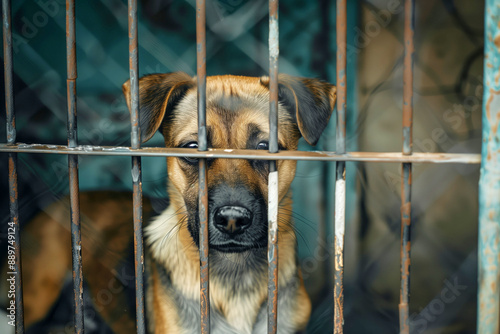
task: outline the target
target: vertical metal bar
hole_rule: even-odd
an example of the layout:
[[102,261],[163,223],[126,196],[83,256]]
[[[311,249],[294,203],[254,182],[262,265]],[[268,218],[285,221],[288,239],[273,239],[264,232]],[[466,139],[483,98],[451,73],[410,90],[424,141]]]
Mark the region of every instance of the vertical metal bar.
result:
[[[17,153],[8,153],[9,183],[9,200],[10,217],[9,228],[13,228],[14,240],[9,239],[8,250],[9,256],[13,249],[14,261],[13,265],[9,264],[9,278],[14,277],[15,283],[15,322],[16,334],[24,333],[24,313],[23,302],[22,279],[22,269],[20,235],[20,229],[18,209],[18,186],[17,163]],[[13,145],[16,141],[16,122],[14,109],[13,82],[12,30],[11,21],[11,11],[10,0],[2,0],[2,7],[3,37],[4,64],[4,76],[5,94],[7,143]]]
[[2,0],[2,11],[3,33],[3,42],[4,64],[5,99],[6,107],[6,121],[7,140],[8,144],[15,144],[16,140],[16,122],[14,110],[13,81],[13,67],[12,44],[11,8],[10,4],[10,0]]
[[[78,160],[78,155],[68,155],[69,182],[70,194],[71,228],[73,275],[74,302],[75,310],[74,319],[75,333],[84,333],[83,281],[81,248],[81,241],[80,218],[79,195]],[[77,121],[76,98],[76,81],[77,75],[76,52],[75,21],[75,0],[66,0],[66,40],[67,62],[67,89],[68,123],[67,133],[68,135],[68,147],[77,147]]]
[[413,74],[414,52],[414,29],[415,25],[414,20],[414,7],[415,5],[414,0],[405,0],[404,33],[404,62],[403,85],[403,146],[402,150],[404,155],[412,155],[412,134],[413,112]]
[[[402,164],[401,215],[401,282],[399,312],[400,333],[404,334],[408,334],[410,330],[409,325],[410,274],[411,230],[411,198],[412,166],[411,162]],[[405,0],[404,39],[404,63],[403,86],[403,146],[402,151],[404,155],[412,155],[412,134],[413,112],[413,74],[414,52],[414,4],[414,0]]]
[[[134,233],[134,252],[136,303],[136,321],[137,333],[146,333],[145,321],[144,282],[144,259],[143,236],[142,178],[141,157],[135,155],[132,159],[133,203]],[[128,0],[129,40],[129,64],[130,86],[131,92],[130,96],[131,124],[131,144],[133,149],[139,149],[141,145],[141,132],[139,120],[139,92],[138,69],[138,37],[137,0]]]
[[[344,245],[345,223],[345,201],[346,195],[345,174],[346,172],[345,161],[338,161],[336,165],[335,204],[335,262],[334,285],[334,333],[337,334],[343,333],[344,319],[344,293],[343,289],[344,263]],[[336,16],[337,38],[337,116],[336,139],[336,149],[338,154],[342,154],[346,153],[346,103],[347,81],[346,70],[347,63],[346,54],[347,32],[347,5],[346,0],[337,0],[337,12]]]
[[500,8],[496,0],[487,0],[485,6],[485,38],[483,115],[482,119],[483,133],[482,159],[479,189],[479,223],[478,300],[477,334],[488,334],[499,333],[500,303],[499,287],[500,283],[500,171],[500,41]]
[[[200,308],[201,334],[210,333],[210,309],[209,286],[209,243],[208,220],[208,191],[206,175],[207,171],[206,159],[199,159],[199,219],[200,223],[199,230],[200,260]],[[196,0],[196,7],[197,57],[197,92],[198,114],[198,145],[200,151],[207,151],[206,104],[206,7],[205,0]]]
[[[278,299],[278,200],[278,173],[276,161],[269,161],[269,167],[268,190],[268,288],[268,334],[277,333],[277,321],[278,313],[277,309]],[[274,153],[278,153],[278,70],[279,48],[279,0],[269,0],[269,74],[270,78],[269,87],[270,94],[269,133],[269,152]]]

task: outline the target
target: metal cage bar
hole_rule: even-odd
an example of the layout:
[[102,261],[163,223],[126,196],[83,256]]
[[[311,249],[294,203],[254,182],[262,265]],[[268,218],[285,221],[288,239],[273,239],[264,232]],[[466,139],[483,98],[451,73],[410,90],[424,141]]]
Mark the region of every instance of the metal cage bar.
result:
[[[334,273],[334,333],[339,334],[343,333],[344,318],[344,293],[343,289],[344,267],[344,249],[346,184],[345,186],[346,165],[345,161],[338,161],[336,164],[335,199],[335,255],[334,260],[335,264]],[[346,54],[347,32],[347,4],[346,0],[337,0],[336,26],[337,46],[337,62],[336,66],[337,76],[337,115],[336,138],[336,153],[342,155],[346,154],[346,104],[347,82],[346,69],[347,63]]]
[[414,153],[410,156],[404,155],[400,152],[348,152],[344,154],[338,154],[334,152],[322,151],[281,151],[277,154],[262,150],[232,149],[209,149],[205,151],[197,151],[196,149],[176,148],[146,147],[139,149],[134,149],[127,147],[93,146],[87,145],[70,148],[60,145],[51,145],[17,143],[12,145],[0,144],[0,152],[34,153],[51,154],[65,154],[107,156],[140,156],[163,157],[216,158],[271,160],[329,161],[384,162],[401,163],[405,162],[445,164],[449,163],[462,164],[481,164],[481,154],[431,153]]
[[[19,217],[18,208],[18,195],[17,153],[9,152],[8,157],[9,181],[9,202],[10,220],[8,230],[8,273],[9,279],[14,277],[16,291],[14,299],[15,305],[14,309],[16,334],[24,333],[24,315],[23,302],[22,279],[22,270]],[[6,110],[6,120],[7,146],[14,145],[16,141],[16,121],[14,108],[13,75],[12,33],[11,16],[11,5],[10,0],[2,0],[3,41],[4,67],[5,104]],[[13,262],[10,256],[14,257]]]
[[500,37],[500,8],[497,1],[491,0],[486,0],[485,13],[485,47],[484,70],[484,99],[482,120],[483,124],[483,131],[482,162],[479,189],[479,248],[478,275],[478,309],[477,334],[491,334],[500,332],[499,318],[500,312],[500,297],[499,293],[500,279],[500,130],[500,51],[499,47]]
[[[207,173],[207,163],[206,159],[199,159],[199,187],[198,192],[199,220],[200,224],[199,228],[200,280],[200,311],[201,333],[206,334],[210,332],[210,307],[209,284],[209,242],[208,219],[208,196]],[[206,4],[205,0],[196,0],[196,21],[197,55],[197,96],[198,118],[198,151],[207,151],[208,147],[207,140],[206,111]]]
[[[399,313],[400,334],[409,334],[409,310],[410,288],[410,274],[411,232],[411,195],[412,173],[412,163],[403,163],[402,167],[401,212],[401,266],[400,273],[401,277]],[[409,156],[413,154],[412,145],[413,105],[413,74],[414,52],[414,39],[415,17],[414,8],[415,4],[414,0],[405,0],[404,31],[404,51],[403,96],[403,144],[402,151],[403,155]]]
[[[142,179],[141,156],[132,156],[132,162],[133,202],[134,238],[135,289],[136,297],[136,323],[137,333],[142,334],[146,332],[145,315],[144,286],[144,260],[143,237],[143,218],[142,195]],[[131,138],[132,150],[140,149],[141,143],[141,135],[139,111],[139,89],[138,66],[138,35],[137,0],[128,0],[128,7],[129,61],[130,85]]]
[[17,165],[17,153],[52,153],[68,155],[71,210],[71,223],[75,308],[75,333],[83,333],[84,327],[80,220],[79,213],[78,155],[131,155],[134,193],[134,246],[135,254],[137,333],[145,333],[144,298],[144,258],[142,228],[142,187],[141,156],[199,157],[200,277],[200,295],[201,333],[210,333],[210,312],[208,250],[208,223],[207,158],[256,159],[269,160],[268,301],[268,333],[277,333],[278,269],[278,180],[276,160],[336,161],[335,224],[335,240],[334,333],[343,333],[343,269],[345,218],[345,165],[347,161],[386,162],[402,163],[401,280],[400,333],[409,333],[410,242],[411,206],[411,175],[412,163],[453,163],[476,164],[482,162],[480,190],[480,201],[478,333],[498,333],[500,306],[498,291],[500,222],[499,191],[500,187],[498,149],[499,138],[498,125],[500,119],[497,76],[500,60],[500,55],[493,39],[500,34],[497,22],[500,14],[494,0],[486,0],[486,28],[485,86],[485,104],[483,108],[483,154],[412,153],[414,0],[405,0],[403,128],[403,146],[402,153],[346,152],[346,21],[347,15],[346,0],[337,0],[337,119],[336,152],[324,152],[278,151],[278,61],[279,51],[278,0],[269,0],[269,20],[270,126],[269,151],[208,149],[206,119],[206,29],[205,0],[196,0],[197,39],[198,131],[199,149],[141,148],[141,135],[139,115],[138,48],[137,23],[137,0],[128,0],[130,81],[131,93],[131,147],[79,146],[77,142],[76,80],[77,76],[75,27],[75,0],[66,0],[67,45],[68,146],[16,143],[15,117],[12,80],[13,76],[11,16],[10,0],[2,0],[4,51],[4,71],[7,123],[7,144],[0,144],[0,152],[8,152],[9,160],[10,215],[14,227],[16,290],[16,333],[24,333],[21,263],[18,208]]
[[[267,305],[268,321],[268,333],[271,334],[277,333],[278,323],[278,257],[279,252],[278,243],[278,203],[279,199],[278,188],[278,173],[276,159],[269,161],[268,190],[268,301]],[[269,0],[269,92],[270,96],[269,101],[269,153],[278,153],[278,70],[279,48],[279,0]]]
[[[81,248],[81,238],[80,215],[79,194],[78,155],[68,155],[69,182],[70,198],[71,228],[72,258],[74,305],[75,309],[74,320],[75,333],[84,333],[84,327],[83,279]],[[68,147],[73,148],[78,145],[77,130],[76,82],[77,76],[76,49],[75,18],[75,0],[67,0],[66,5],[66,47],[67,69],[67,83],[68,133]]]

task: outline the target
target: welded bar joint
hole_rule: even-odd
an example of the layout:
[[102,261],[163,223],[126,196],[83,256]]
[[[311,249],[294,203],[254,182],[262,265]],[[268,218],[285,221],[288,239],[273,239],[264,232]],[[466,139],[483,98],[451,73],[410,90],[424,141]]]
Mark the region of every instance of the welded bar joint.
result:
[[479,190],[479,225],[478,300],[477,334],[488,334],[499,333],[500,303],[499,295],[500,277],[500,160],[500,28],[500,8],[496,0],[486,0],[485,7],[485,46],[484,69],[484,91],[482,124],[483,128],[482,162],[481,166]]

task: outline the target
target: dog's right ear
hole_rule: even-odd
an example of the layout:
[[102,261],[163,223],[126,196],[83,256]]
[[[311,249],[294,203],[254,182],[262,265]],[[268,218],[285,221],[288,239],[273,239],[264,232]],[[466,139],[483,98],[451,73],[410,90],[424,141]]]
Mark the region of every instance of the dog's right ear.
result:
[[[183,96],[187,89],[195,86],[195,80],[184,72],[176,72],[172,73],[147,75],[139,79],[139,105],[140,111],[139,113],[141,133],[141,142],[144,143],[150,139],[160,127],[166,115],[168,115]],[[122,89],[126,99],[127,105],[130,111],[131,96],[130,89],[130,79],[122,85]]]
[[[303,138],[312,146],[316,145],[322,133],[326,127],[336,103],[336,87],[333,85],[321,80],[296,77],[284,74],[280,74],[278,78],[279,90],[278,94],[279,101],[283,104],[290,114],[295,122]],[[261,77],[261,84],[269,88],[269,77]]]

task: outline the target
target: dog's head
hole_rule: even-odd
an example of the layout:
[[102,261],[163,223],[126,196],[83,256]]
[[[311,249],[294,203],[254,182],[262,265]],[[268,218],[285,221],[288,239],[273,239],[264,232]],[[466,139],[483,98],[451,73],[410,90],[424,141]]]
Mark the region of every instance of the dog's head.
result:
[[[265,247],[267,243],[267,212],[268,162],[261,160],[223,159],[208,159],[207,179],[209,195],[209,221],[210,249],[225,252],[238,252]],[[269,126],[269,79],[265,77],[216,76],[207,78],[206,111],[208,148],[241,149],[257,149],[268,150]],[[197,116],[197,96],[196,79],[184,73],[150,74],[139,80],[139,94],[141,137],[142,142],[149,140],[158,130],[162,133],[167,147],[197,148],[198,129]],[[295,150],[302,135],[310,145],[315,145],[327,124],[336,101],[336,90],[334,86],[323,81],[280,75],[279,80],[278,140],[280,150]],[[167,163],[170,184],[169,193],[172,204],[187,213],[188,229],[194,242],[198,245],[198,159],[169,157]],[[295,174],[296,162],[291,160],[282,160],[277,162],[279,178],[279,197],[281,207],[286,201],[285,197]],[[130,100],[130,85],[128,81],[122,86],[128,104]],[[290,226],[279,226],[286,231]]]

